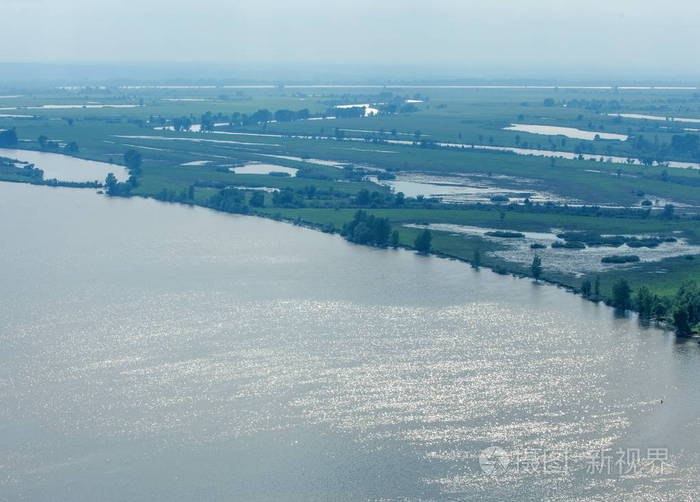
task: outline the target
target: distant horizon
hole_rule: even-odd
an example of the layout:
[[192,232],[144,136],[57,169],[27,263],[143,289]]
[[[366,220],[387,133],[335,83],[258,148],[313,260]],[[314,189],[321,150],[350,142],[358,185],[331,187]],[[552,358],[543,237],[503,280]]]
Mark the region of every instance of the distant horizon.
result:
[[179,62],[156,61],[150,62],[129,61],[121,62],[0,62],[0,80],[7,84],[30,81],[93,82],[121,81],[126,82],[220,82],[224,81],[275,85],[280,84],[376,85],[391,84],[479,84],[564,85],[571,84],[611,86],[633,84],[652,86],[673,85],[700,86],[700,72],[676,75],[615,71],[573,71],[568,68],[551,68],[538,70],[521,71],[511,68],[486,67],[458,68],[437,64],[412,65],[275,63]]
[[[96,65],[159,66],[167,65],[206,66],[309,67],[339,69],[375,68],[375,77],[416,78],[416,69],[438,72],[443,78],[555,78],[565,80],[648,80],[671,81],[700,79],[700,71],[695,62],[700,43],[697,36],[697,21],[700,17],[699,1],[677,0],[663,4],[633,0],[590,0],[582,4],[557,0],[514,0],[488,3],[477,0],[437,0],[427,3],[416,0],[333,2],[318,0],[299,0],[287,3],[271,0],[201,0],[197,3],[174,0],[126,0],[119,2],[97,2],[86,0],[3,0],[3,17],[9,21],[0,33],[0,60],[22,64]],[[401,69],[401,75],[394,75],[386,69]],[[279,74],[259,78],[280,78]]]

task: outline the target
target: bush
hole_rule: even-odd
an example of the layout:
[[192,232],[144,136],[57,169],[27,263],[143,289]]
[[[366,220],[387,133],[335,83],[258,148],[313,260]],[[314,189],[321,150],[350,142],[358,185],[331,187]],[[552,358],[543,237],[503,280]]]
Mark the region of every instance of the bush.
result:
[[635,263],[640,261],[639,256],[635,255],[613,255],[611,256],[607,256],[602,258],[601,262],[608,264],[614,264]]
[[344,225],[341,233],[344,237],[352,242],[383,247],[388,244],[391,233],[391,225],[388,218],[381,218],[370,215],[359,209],[355,214],[352,220]]
[[506,238],[523,238],[526,236],[523,234],[518,232],[502,231],[490,231],[485,233],[485,235],[493,237]]
[[417,236],[414,242],[414,246],[416,250],[420,253],[427,254],[431,248],[432,235],[431,230],[425,229]]
[[556,248],[577,249],[585,249],[586,247],[583,242],[575,241],[568,241],[564,242],[556,242],[552,243],[552,248]]
[[631,298],[631,289],[627,281],[623,279],[619,279],[613,286],[613,294],[612,305],[617,308],[622,310],[626,310],[632,307]]

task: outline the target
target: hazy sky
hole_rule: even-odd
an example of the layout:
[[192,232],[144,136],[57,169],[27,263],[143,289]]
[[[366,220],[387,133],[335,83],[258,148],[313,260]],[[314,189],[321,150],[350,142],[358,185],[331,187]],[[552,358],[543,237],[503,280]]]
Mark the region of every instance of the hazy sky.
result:
[[450,65],[455,67],[534,68],[584,68],[594,70],[620,69],[624,71],[669,72],[676,74],[698,74],[700,0],[691,0],[461,0],[186,0],[0,0],[3,26],[0,30],[0,62],[102,62],[185,61],[246,63],[364,63],[373,64]]

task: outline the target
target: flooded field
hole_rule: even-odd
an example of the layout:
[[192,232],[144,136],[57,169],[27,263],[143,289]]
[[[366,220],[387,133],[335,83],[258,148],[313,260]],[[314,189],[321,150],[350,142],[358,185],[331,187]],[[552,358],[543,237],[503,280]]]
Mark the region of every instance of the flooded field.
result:
[[660,115],[651,115],[628,113],[608,113],[608,116],[637,119],[651,120],[658,121],[679,122],[700,123],[700,118],[689,118],[677,117],[673,115],[662,116]]
[[552,136],[559,135],[574,139],[593,140],[597,138],[603,140],[610,140],[627,141],[628,135],[581,130],[576,128],[540,125],[520,124],[514,124],[503,129],[507,130]]
[[338,168],[344,168],[347,164],[347,163],[336,161],[311,158],[282,155],[268,154],[263,154],[259,153],[258,155],[265,157],[282,159],[319,165]]
[[[544,265],[549,269],[578,276],[593,272],[602,272],[614,269],[631,267],[635,264],[607,264],[600,261],[605,257],[614,255],[623,256],[638,256],[641,262],[657,262],[667,258],[687,255],[700,254],[700,246],[688,244],[684,238],[678,238],[676,242],[664,242],[655,248],[639,247],[630,247],[625,244],[618,247],[604,246],[588,246],[584,249],[551,248],[552,243],[563,242],[556,234],[560,232],[554,228],[550,233],[532,232],[520,232],[523,238],[506,238],[490,236],[486,233],[498,231],[502,229],[447,224],[415,225],[411,224],[407,226],[459,234],[478,236],[503,246],[506,248],[490,253],[505,260],[529,266],[535,255],[540,256]],[[531,248],[534,243],[546,247],[540,248]]]
[[534,203],[539,202],[568,202],[573,203],[577,201],[556,196],[537,189],[533,186],[535,181],[506,176],[458,175],[441,176],[427,173],[398,173],[394,180],[382,180],[375,176],[368,176],[369,180],[375,183],[391,187],[394,192],[403,192],[406,197],[416,197],[437,198],[444,202],[451,203],[488,203],[499,202],[503,203],[514,202],[522,203],[527,199]]
[[291,177],[296,176],[298,169],[272,164],[251,162],[242,166],[229,168],[229,170],[237,174],[259,174],[266,175],[283,173]]
[[231,140],[218,140],[202,138],[178,137],[156,136],[143,136],[115,135],[115,137],[126,139],[158,140],[163,141],[182,141],[211,143],[244,145],[265,146],[273,146],[278,147],[282,145],[277,144],[257,142],[246,142]]
[[[438,141],[434,145],[445,148],[467,149],[508,152],[520,155],[535,156],[551,158],[577,159],[608,163],[632,165],[643,165],[642,160],[637,158],[598,154],[579,154],[572,152],[513,147],[446,142],[445,142]],[[230,132],[228,131],[210,131],[214,134],[221,134],[260,137],[285,138],[307,140],[328,140],[342,142],[366,142],[365,138],[355,137],[348,137],[341,139],[328,136],[294,135],[287,135],[267,133]],[[672,161],[665,161],[664,165],[677,168],[700,169],[700,163],[694,162]],[[409,146],[418,144],[416,140],[380,138],[379,144],[393,145],[404,145]]]
[[180,164],[183,166],[203,166],[211,163],[213,161],[207,160],[197,160],[195,161],[191,161],[184,163]]

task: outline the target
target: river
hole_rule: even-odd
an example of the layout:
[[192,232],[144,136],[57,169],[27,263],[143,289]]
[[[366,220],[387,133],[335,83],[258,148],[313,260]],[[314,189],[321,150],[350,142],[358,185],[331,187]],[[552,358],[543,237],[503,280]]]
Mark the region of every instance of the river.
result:
[[[129,175],[128,170],[124,166],[111,163],[82,159],[64,154],[18,149],[0,148],[0,156],[31,164],[44,171],[44,180],[56,179],[60,181],[83,182],[96,182],[103,183],[109,173],[113,173],[118,181],[127,181]],[[114,154],[121,158],[122,154]]]
[[[279,222],[136,198],[109,198],[88,190],[0,183],[1,278],[0,303],[0,499],[7,500],[497,500],[691,500],[700,490],[700,351],[696,341],[684,341],[551,286],[470,269],[462,263],[400,250],[378,250],[351,244],[337,237]],[[640,451],[640,461],[600,469],[591,461],[602,448],[617,462],[617,451]],[[565,458],[558,470],[533,458]],[[488,447],[503,448],[488,456],[479,456]]]

